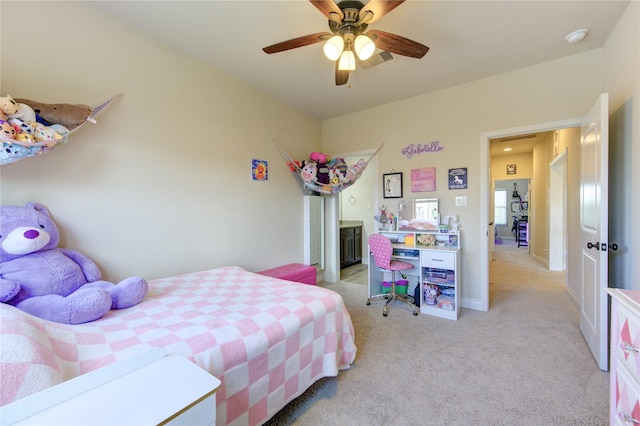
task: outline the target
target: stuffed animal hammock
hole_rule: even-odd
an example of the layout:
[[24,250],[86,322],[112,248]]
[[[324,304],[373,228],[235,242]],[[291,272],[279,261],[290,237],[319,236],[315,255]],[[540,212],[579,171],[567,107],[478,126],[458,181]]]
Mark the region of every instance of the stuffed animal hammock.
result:
[[[67,142],[70,134],[78,130],[88,122],[96,123],[94,117],[113,101],[123,94],[118,94],[106,100],[91,110],[85,121],[74,127],[69,126],[63,127],[59,126],[55,128],[58,137],[54,139],[39,141],[24,141],[7,138],[4,134],[0,134],[0,141],[2,145],[0,152],[0,165],[10,164],[26,158],[42,154],[52,150],[54,148]],[[54,128],[54,125],[50,126]]]
[[382,148],[383,144],[366,160],[360,159],[355,165],[347,166],[343,158],[325,158],[324,154],[315,153],[321,158],[313,158],[303,164],[294,160],[274,141],[274,143],[286,161],[291,170],[296,172],[303,182],[305,188],[318,193],[325,194],[331,194],[338,193],[342,191],[355,183],[367,166],[369,162],[378,152]]

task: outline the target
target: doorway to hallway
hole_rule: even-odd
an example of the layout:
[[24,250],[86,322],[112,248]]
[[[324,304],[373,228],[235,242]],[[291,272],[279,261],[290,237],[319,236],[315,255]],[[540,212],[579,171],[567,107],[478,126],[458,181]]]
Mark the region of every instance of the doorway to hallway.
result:
[[[506,174],[511,170],[506,167],[514,162],[506,162],[498,170],[492,160],[491,145],[491,140],[514,138],[523,135],[535,134],[547,132],[555,132],[559,130],[579,129],[580,118],[572,119],[488,132],[481,134],[481,166],[484,171],[481,175],[481,221],[487,226],[486,231],[482,233],[481,251],[480,255],[482,259],[480,275],[483,279],[480,290],[480,310],[489,310],[489,288],[491,257],[494,247],[493,206],[493,192],[495,181],[506,178]],[[535,226],[534,234],[529,236],[529,249],[533,258],[548,266],[549,258],[548,248],[549,228],[548,207],[549,163],[556,155],[558,151],[552,140],[545,148],[538,147],[540,151],[535,153],[536,160],[531,163],[532,171],[526,176],[531,179],[530,204],[528,218]],[[571,294],[572,300],[576,303],[575,294]],[[575,211],[568,211],[567,215],[575,214]]]

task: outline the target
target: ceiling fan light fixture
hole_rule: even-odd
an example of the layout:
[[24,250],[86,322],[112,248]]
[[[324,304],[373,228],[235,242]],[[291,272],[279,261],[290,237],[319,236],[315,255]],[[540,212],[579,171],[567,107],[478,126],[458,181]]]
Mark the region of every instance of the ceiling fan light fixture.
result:
[[371,38],[363,34],[360,34],[355,38],[354,47],[357,55],[360,60],[367,60],[372,56],[375,51],[376,47],[374,43]]
[[329,60],[334,61],[338,60],[343,52],[344,46],[344,41],[341,35],[335,35],[330,38],[327,41],[324,45],[323,50],[325,55]]
[[355,56],[352,50],[345,50],[340,57],[338,67],[339,70],[344,71],[352,71],[356,69]]

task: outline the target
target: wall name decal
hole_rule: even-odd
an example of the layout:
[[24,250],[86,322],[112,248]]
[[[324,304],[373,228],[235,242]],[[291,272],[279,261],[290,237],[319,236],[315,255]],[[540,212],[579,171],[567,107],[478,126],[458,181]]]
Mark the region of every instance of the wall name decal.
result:
[[411,144],[402,149],[402,154],[406,156],[407,158],[411,158],[415,155],[426,153],[433,153],[441,151],[445,148],[439,144],[438,140],[431,141],[433,142],[422,144]]

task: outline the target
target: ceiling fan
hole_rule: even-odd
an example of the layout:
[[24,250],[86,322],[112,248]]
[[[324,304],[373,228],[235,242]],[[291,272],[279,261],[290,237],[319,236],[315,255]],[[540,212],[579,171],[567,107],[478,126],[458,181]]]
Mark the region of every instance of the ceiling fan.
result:
[[373,29],[365,32],[369,25],[402,4],[405,0],[372,0],[365,2],[354,0],[345,0],[336,2],[332,0],[309,0],[328,20],[330,32],[315,33],[274,44],[263,48],[264,53],[270,54],[293,49],[325,41],[324,50],[325,56],[336,63],[335,68],[335,75],[336,85],[343,85],[347,83],[350,71],[355,70],[356,62],[356,57],[361,60],[367,60],[372,56],[376,48],[404,56],[421,59],[430,48],[419,43],[395,34]]

